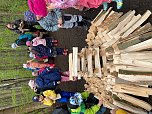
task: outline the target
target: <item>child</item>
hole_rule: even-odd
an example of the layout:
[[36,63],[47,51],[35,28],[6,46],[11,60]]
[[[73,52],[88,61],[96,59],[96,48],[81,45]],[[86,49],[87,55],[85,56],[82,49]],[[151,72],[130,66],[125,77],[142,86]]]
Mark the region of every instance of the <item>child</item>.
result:
[[34,79],[36,80],[30,80],[28,84],[31,88],[32,90],[33,88],[34,92],[38,93],[42,92],[46,90],[52,89],[56,89],[55,88],[59,83],[60,85],[61,78],[60,71],[59,73],[58,69],[53,69],[55,68],[51,69],[50,73],[48,74],[50,75],[39,75]]
[[45,39],[41,37],[37,37],[35,38],[31,41],[27,41],[26,44],[28,47],[33,46],[37,46],[41,44],[44,46],[46,46],[50,48],[54,47],[52,46],[57,46],[58,40],[54,40],[50,38],[47,38]]
[[42,45],[43,44],[41,44],[37,46],[33,46],[31,50],[31,51],[34,55],[36,59],[43,58],[41,59],[45,59],[51,57],[56,57],[58,55],[62,55],[66,56],[67,55],[67,51],[69,50],[62,48],[58,48],[54,47],[50,48],[47,47]]
[[47,67],[53,68],[55,65],[56,64],[43,63],[35,62],[31,61],[27,61],[27,63],[25,64],[23,64],[23,68],[34,69],[39,69]]
[[46,2],[47,8],[49,9],[53,9],[57,8],[62,9],[66,9],[72,7],[76,9],[80,9],[78,10],[82,11],[84,7],[85,8],[97,8],[101,5],[103,5],[105,11],[106,10],[107,10],[108,5],[107,4],[112,2],[113,1],[117,3],[117,9],[121,9],[122,5],[123,5],[123,1],[121,0],[45,0]]
[[[43,68],[42,68],[37,71],[32,72],[32,75],[35,76],[44,76],[44,77],[48,76],[48,78],[51,74],[51,69],[47,67]],[[59,71],[61,76],[61,82],[71,81],[69,79],[69,71],[63,72]],[[76,79],[75,78],[75,80],[76,80]]]
[[61,9],[53,9],[52,11],[48,12],[47,16],[45,18],[40,16],[39,18],[38,16],[38,22],[41,26],[43,28],[48,31],[50,31],[54,32],[60,29],[61,28],[65,28],[65,29],[77,27],[79,26],[80,27],[84,27],[87,31],[87,20],[82,17],[83,16],[77,15],[66,14],[62,15],[62,14],[60,10]]
[[[83,93],[72,96],[69,100],[68,105],[69,110],[71,114],[78,114],[82,113],[85,114],[96,114],[100,109],[101,106],[101,109],[105,107],[102,107],[102,100],[99,100],[94,97],[93,94],[91,94],[87,92],[83,92]],[[102,114],[106,111],[101,111],[103,112],[99,114]]]
[[16,20],[12,23],[8,23],[6,26],[7,28],[13,31],[14,31],[19,34],[24,34],[26,32],[36,32],[38,31],[43,32],[47,32],[43,29],[38,29],[32,26],[37,25],[39,24],[36,22],[31,22],[25,21],[21,19],[18,20]]
[[17,40],[15,40],[15,43],[12,43],[11,47],[15,49],[16,48],[23,45],[27,45],[26,44],[27,41],[31,41],[34,37],[32,34],[23,34],[19,36]]
[[40,102],[44,104],[45,105],[52,106],[52,104],[57,102],[58,103],[67,103],[68,102],[70,97],[74,95],[74,92],[70,92],[60,91],[46,90],[48,91],[44,91],[43,94],[34,96],[32,100],[35,102]]

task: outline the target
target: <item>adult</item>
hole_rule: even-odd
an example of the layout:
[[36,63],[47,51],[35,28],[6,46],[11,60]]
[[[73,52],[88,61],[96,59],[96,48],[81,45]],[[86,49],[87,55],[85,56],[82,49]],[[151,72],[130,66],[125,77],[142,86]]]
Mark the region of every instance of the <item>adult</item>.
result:
[[60,73],[58,69],[53,68],[53,69],[50,70],[49,75],[40,75],[35,78],[35,80],[30,80],[28,84],[31,88],[32,89],[37,93],[43,92],[43,91],[51,89],[54,90],[59,83],[60,85],[61,77]]
[[6,27],[11,30],[19,34],[24,34],[26,32],[35,32],[40,31],[41,32],[45,32],[45,30],[43,29],[38,29],[33,26],[35,25],[39,25],[39,23],[35,22],[23,21],[25,20],[20,19],[18,20],[13,21],[15,22],[9,23],[7,24]]
[[49,11],[46,17],[39,17],[38,22],[41,26],[43,28],[48,31],[50,31],[54,32],[60,29],[60,28],[65,29],[77,27],[82,27],[86,29],[87,31],[87,25],[89,21],[90,20],[88,20],[80,15],[78,15],[64,14],[63,16],[60,9],[54,9],[50,11]]
[[27,40],[28,41],[31,41],[35,36],[31,34],[23,34],[19,36],[18,39],[16,39],[14,43],[12,43],[11,47],[15,49],[16,48],[21,46],[26,45]]
[[33,97],[33,101],[36,102],[40,102],[44,104],[45,105],[52,106],[52,104],[57,102],[58,103],[66,103],[70,100],[68,99],[76,93],[72,92],[60,91],[49,90],[44,91],[41,95],[37,95]]

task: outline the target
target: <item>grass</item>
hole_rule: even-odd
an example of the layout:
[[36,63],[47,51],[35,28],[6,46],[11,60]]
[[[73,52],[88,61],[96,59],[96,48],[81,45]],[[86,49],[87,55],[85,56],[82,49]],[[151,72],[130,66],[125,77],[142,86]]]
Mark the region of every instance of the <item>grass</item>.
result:
[[[20,70],[20,66],[21,68],[23,63],[24,63],[29,59],[26,47],[19,48],[15,50],[13,49],[11,49],[11,43],[12,43],[17,39],[19,35],[9,30],[5,27],[6,23],[14,21],[16,19],[21,19],[23,18],[23,14],[27,9],[28,11],[27,0],[1,0],[0,9],[0,22],[3,22],[1,23],[0,24],[0,55],[1,53],[0,60],[0,85],[2,84],[1,80],[13,79],[30,77],[31,76],[31,72],[26,70],[22,68]],[[31,102],[31,99],[34,94],[34,92],[28,87],[27,82],[23,83],[20,84],[22,85],[12,85],[11,87],[12,89],[7,90],[9,89],[5,88],[0,90],[0,94],[5,96],[6,95],[11,94],[11,97],[9,97],[6,99],[0,99],[0,107],[9,106],[14,106],[23,105],[18,108],[23,109],[24,104]],[[19,94],[18,96],[18,92],[21,92],[20,96]],[[16,88],[16,86],[22,88]],[[22,112],[18,112],[16,113],[20,113]],[[3,16],[2,14],[3,12]]]

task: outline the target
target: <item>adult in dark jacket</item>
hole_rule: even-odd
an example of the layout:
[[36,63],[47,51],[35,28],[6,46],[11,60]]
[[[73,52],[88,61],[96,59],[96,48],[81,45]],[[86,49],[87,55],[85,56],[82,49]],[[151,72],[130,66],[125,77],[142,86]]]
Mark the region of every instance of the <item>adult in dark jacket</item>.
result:
[[47,47],[41,44],[37,46],[33,46],[31,50],[32,53],[35,54],[35,58],[43,58],[56,57],[58,55],[67,55],[67,49],[61,48],[52,47],[52,48]]
[[23,45],[27,45],[26,44],[27,41],[31,41],[34,37],[32,34],[23,34],[19,36],[17,40],[16,39],[14,43],[12,43],[11,47],[14,48],[16,48]]
[[31,88],[32,89],[37,93],[39,93],[46,90],[51,89],[55,89],[56,86],[60,83],[61,77],[59,70],[53,68],[49,73],[50,74],[46,74],[44,75],[42,74],[46,72],[44,71],[40,74],[42,75],[38,75],[35,79],[36,80],[30,80],[28,84]]
[[40,25],[36,22],[33,22],[25,21],[21,19],[17,20],[13,21],[15,22],[9,23],[7,24],[6,27],[11,30],[14,31],[19,34],[24,34],[26,32],[34,32],[38,31],[42,32],[46,32],[46,30],[42,29],[38,29],[33,26],[36,25]]

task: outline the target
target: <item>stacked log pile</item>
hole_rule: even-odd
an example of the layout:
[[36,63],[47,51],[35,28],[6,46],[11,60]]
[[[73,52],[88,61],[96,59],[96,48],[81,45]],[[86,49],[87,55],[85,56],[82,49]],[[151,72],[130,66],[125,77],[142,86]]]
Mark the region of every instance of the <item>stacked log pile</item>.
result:
[[77,76],[80,80],[82,76],[86,80],[87,84],[85,86],[87,91],[94,93],[98,97],[103,99],[104,106],[113,109],[118,107],[123,109],[131,113],[140,114],[145,114],[152,109],[152,106],[143,100],[140,99],[148,98],[152,93],[152,88],[147,87],[152,84],[152,27],[150,23],[145,24],[151,13],[148,9],[143,15],[135,15],[136,11],[130,11],[125,14],[112,11],[112,7],[107,11],[101,11],[93,21],[88,33],[86,41],[89,47],[82,49],[80,53],[78,53],[78,48],[76,47],[73,48],[73,54],[70,54],[69,59],[70,79],[72,80],[73,76]]

